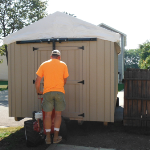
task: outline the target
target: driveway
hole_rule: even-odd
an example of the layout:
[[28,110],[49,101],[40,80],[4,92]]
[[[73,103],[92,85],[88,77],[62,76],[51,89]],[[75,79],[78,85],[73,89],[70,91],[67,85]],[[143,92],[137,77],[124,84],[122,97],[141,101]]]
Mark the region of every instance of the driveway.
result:
[[14,117],[9,117],[9,112],[8,105],[9,107],[8,100],[8,90],[4,90],[6,91],[0,91],[0,115],[1,113],[0,118],[0,125],[1,129],[3,127],[11,127],[9,126],[13,127],[20,126],[24,126],[24,121],[28,120],[31,118],[26,118],[20,121],[16,121],[15,122]]

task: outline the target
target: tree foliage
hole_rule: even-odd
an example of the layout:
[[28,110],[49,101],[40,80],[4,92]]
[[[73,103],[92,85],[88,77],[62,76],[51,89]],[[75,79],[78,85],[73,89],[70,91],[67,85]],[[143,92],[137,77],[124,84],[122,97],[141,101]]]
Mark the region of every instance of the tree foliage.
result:
[[[17,31],[18,30],[22,29],[22,28],[31,24],[46,16],[47,14],[45,11],[47,7],[47,0],[43,1],[39,0],[0,0],[0,38],[1,40],[5,37],[12,33]],[[5,46],[2,46],[0,49],[0,56],[5,55]]]
[[140,56],[139,67],[142,69],[150,69],[150,42],[148,41],[140,45]]
[[126,70],[128,68],[139,68],[138,64],[139,66],[140,54],[140,50],[138,49],[131,49],[129,50],[125,50],[124,55],[124,70]]
[[[2,45],[0,48],[0,56],[4,56],[3,55],[5,56],[6,55],[6,51],[5,46],[7,45]],[[0,64],[3,63],[3,59],[0,59]]]
[[47,1],[33,0],[20,0],[16,1],[10,0],[0,0],[0,29],[1,27],[0,34],[0,38],[5,37],[11,33],[15,32],[16,31],[23,28],[23,27],[28,25],[46,16],[47,15],[45,11],[46,9],[46,7]]

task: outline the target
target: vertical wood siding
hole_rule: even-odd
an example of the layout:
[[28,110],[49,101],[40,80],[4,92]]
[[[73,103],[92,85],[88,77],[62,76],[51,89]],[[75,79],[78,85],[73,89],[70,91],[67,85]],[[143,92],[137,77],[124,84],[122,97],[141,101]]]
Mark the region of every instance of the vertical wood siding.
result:
[[[111,94],[110,95],[110,107],[111,107],[110,111],[111,109],[110,114],[110,121],[113,122],[114,120],[114,116],[115,110],[114,105],[114,101],[116,101],[115,99],[116,95],[115,92],[116,94],[115,80],[114,81],[115,77],[115,76],[119,75],[117,73],[117,71],[115,71],[115,58],[114,43],[112,42],[110,42],[110,53],[111,57],[110,64],[111,62],[110,69],[110,83],[111,81],[110,90]],[[116,65],[117,67],[117,64]]]
[[28,84],[27,86],[28,82],[27,83],[28,79],[28,75],[27,77],[28,71],[28,67],[27,62],[28,64],[27,59],[28,58],[27,55],[28,53],[27,44],[23,45],[25,44],[21,45],[20,44],[21,56],[20,54],[21,62],[21,94],[22,92],[21,97],[21,106],[22,116],[26,116],[27,113],[28,115],[28,99],[27,101],[28,97],[28,89],[27,91]]
[[8,48],[8,55],[9,53],[8,58],[8,79],[9,83],[8,81],[8,88],[9,86],[8,90],[9,96],[8,95],[9,109],[9,116],[12,116],[12,86],[11,73],[11,46],[9,43]]
[[[66,112],[73,111],[71,112],[82,112],[86,115],[82,120],[93,121],[97,121],[114,122],[114,110],[116,101],[118,82],[117,83],[118,75],[117,65],[118,61],[118,56],[116,51],[114,48],[114,43],[105,40],[97,39],[97,41],[85,42],[73,42],[57,43],[57,49],[60,49],[62,56],[61,56],[63,60],[68,66],[72,71],[68,73],[70,74],[68,81],[74,82],[84,80],[85,84],[84,85],[80,84],[73,85],[69,84],[65,85],[65,89],[68,93],[65,95],[66,103],[68,104],[66,108]],[[36,79],[36,72],[42,62],[49,59],[51,52],[52,44],[17,44],[13,43],[8,46],[9,60],[9,88],[9,94],[10,116],[17,117],[32,117],[32,112],[41,110],[41,103],[37,96],[35,88],[35,83],[34,85],[32,81]],[[84,50],[78,50],[79,46],[84,46]],[[77,116],[69,115],[72,117],[82,118],[78,117],[78,113],[75,113]],[[33,47],[40,48],[36,51],[33,51]],[[80,64],[81,62],[83,65],[82,67]],[[41,83],[41,89],[43,88]],[[79,90],[81,87],[81,91]]]
[[114,48],[114,43],[112,42],[106,41],[99,39],[98,38],[97,42],[90,42],[90,46],[89,61],[90,65],[89,66],[90,76],[89,74],[90,83],[89,87],[90,87],[89,91],[90,95],[89,106],[89,110],[90,116],[89,120],[92,121],[114,122],[114,117],[115,107],[118,88],[118,82],[117,84],[118,78],[118,73],[117,69],[118,59],[117,60],[118,55],[115,49]]
[[89,65],[90,69],[90,92],[89,90],[90,94],[90,111],[89,109],[90,113],[89,111],[90,115],[90,119],[91,121],[95,121],[96,120],[97,112],[97,108],[96,110],[97,106],[96,107],[97,103],[97,96],[96,92],[97,94],[96,87],[97,82],[96,78],[97,70],[97,66],[98,64],[96,62],[97,48],[96,41],[92,42],[90,42],[90,66]]
[[21,80],[22,82],[22,76],[21,69],[22,71],[21,65],[22,61],[21,54],[21,46],[16,44],[15,45],[15,84],[16,88],[15,92],[16,100],[15,98],[16,104],[16,116],[21,117],[22,115],[22,103],[21,105],[22,100],[21,102],[22,96],[22,90],[20,89],[22,89],[21,85],[22,87],[21,82],[22,84]]
[[29,43],[27,46],[27,53],[28,51],[27,56],[28,54],[27,58],[28,62],[27,66],[28,64],[28,68],[27,77],[28,75],[27,79],[28,77],[27,84],[28,82],[27,86],[28,96],[27,94],[28,98],[27,101],[28,105],[27,109],[28,111],[27,116],[30,117],[31,117],[33,110],[35,110],[34,107],[34,99],[35,85],[33,83],[34,78],[35,80],[34,64],[35,66],[34,61],[34,53],[32,47],[31,43],[30,45]]
[[104,94],[105,88],[104,90],[105,84],[105,65],[104,67],[105,61],[104,63],[105,59],[104,57],[105,53],[105,41],[100,39],[98,39],[97,44],[97,59],[96,57],[97,61],[97,80],[96,78],[97,82],[97,90],[96,88],[97,92],[97,120],[100,121],[104,121],[104,117],[105,107],[104,109],[105,103],[105,92]]
[[123,124],[126,126],[150,126],[150,91],[150,70],[134,69],[127,69],[127,71],[125,71],[125,78],[124,101],[124,117]]

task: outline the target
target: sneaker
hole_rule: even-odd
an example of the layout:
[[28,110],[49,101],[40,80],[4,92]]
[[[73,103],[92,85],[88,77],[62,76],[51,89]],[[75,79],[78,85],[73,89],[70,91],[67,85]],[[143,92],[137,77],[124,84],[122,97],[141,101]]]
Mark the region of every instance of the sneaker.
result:
[[54,138],[53,143],[59,143],[62,139],[62,137],[60,136],[56,137],[58,138]]

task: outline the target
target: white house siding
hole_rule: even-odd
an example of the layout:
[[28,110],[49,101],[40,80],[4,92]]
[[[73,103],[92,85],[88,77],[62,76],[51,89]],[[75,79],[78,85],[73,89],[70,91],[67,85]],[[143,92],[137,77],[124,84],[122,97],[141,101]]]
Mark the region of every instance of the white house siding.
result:
[[0,63],[0,81],[7,81],[8,79],[8,69],[6,56],[0,56],[0,60],[3,59],[3,63]]

